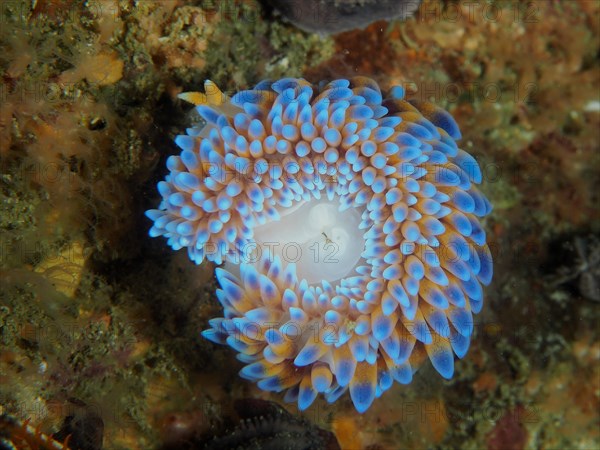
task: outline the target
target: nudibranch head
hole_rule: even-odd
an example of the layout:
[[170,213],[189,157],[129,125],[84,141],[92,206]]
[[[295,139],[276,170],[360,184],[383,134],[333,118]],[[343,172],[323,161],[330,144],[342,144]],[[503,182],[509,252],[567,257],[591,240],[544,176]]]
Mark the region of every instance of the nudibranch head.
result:
[[491,211],[490,203],[476,187],[483,177],[475,159],[457,146],[460,131],[450,113],[427,102],[406,101],[401,86],[384,93],[372,79],[358,77],[333,81],[319,88],[300,78],[261,82],[253,89],[226,98],[211,81],[205,84],[206,94],[186,93],[181,97],[196,104],[203,122],[174,140],[183,152],[168,159],[169,176],[157,186],[162,198],[159,209],[146,212],[154,222],[149,235],[166,237],[173,250],[186,248],[191,259],[198,264],[205,259],[226,264],[215,272],[220,285],[217,296],[224,309],[224,316],[210,321],[211,328],[202,333],[207,339],[234,347],[245,366],[239,373],[267,391],[285,392],[286,401],[297,401],[300,409],[306,409],[321,392],[331,403],[348,390],[356,409],[362,413],[395,381],[407,385],[425,353],[444,379],[453,377],[455,353],[460,359],[466,354],[473,331],[473,315],[482,310],[482,287],[492,280],[492,260],[480,219]]

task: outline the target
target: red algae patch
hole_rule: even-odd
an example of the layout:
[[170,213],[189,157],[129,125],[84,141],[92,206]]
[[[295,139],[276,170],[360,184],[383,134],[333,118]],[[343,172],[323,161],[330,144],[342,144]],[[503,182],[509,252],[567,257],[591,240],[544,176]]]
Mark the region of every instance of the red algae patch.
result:
[[494,428],[487,438],[487,445],[488,450],[523,450],[527,441],[528,434],[525,428],[521,422],[520,416],[524,415],[524,407],[518,406],[512,410],[507,412],[496,424]]

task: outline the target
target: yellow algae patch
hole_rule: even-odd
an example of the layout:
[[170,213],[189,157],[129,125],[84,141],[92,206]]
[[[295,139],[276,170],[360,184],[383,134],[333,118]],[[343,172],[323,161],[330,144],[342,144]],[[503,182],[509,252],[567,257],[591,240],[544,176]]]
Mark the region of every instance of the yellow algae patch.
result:
[[362,438],[359,428],[356,422],[356,418],[351,416],[338,416],[340,417],[335,417],[332,423],[332,430],[335,435],[342,450],[359,450],[363,449]]
[[64,294],[69,298],[73,298],[76,290],[79,285],[87,257],[85,250],[81,242],[75,241],[58,254],[49,255],[35,267],[35,272],[41,274],[60,292]]
[[123,77],[124,63],[115,52],[101,52],[97,54],[85,56],[79,61],[74,69],[63,72],[60,78],[61,82],[66,83],[75,83],[85,78],[89,82],[103,86],[112,84],[120,80]]
[[89,82],[96,83],[100,85],[107,85],[115,83],[122,78],[123,74],[124,62],[118,58],[117,54],[113,52],[108,53],[101,53],[89,58],[85,58],[81,65],[85,67],[85,77]]

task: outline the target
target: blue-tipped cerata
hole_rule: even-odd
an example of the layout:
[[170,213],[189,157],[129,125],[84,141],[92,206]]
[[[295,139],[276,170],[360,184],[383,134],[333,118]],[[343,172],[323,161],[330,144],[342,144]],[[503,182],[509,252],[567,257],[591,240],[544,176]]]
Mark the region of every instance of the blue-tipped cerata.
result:
[[[473,316],[483,308],[483,286],[492,282],[492,261],[481,219],[491,211],[491,205],[477,187],[483,178],[476,160],[456,145],[462,133],[450,114],[428,102],[407,101],[401,86],[385,92],[371,79],[358,77],[315,86],[300,78],[265,81],[230,98],[208,81],[205,94],[188,92],[180,97],[195,104],[204,121],[175,139],[182,153],[167,160],[168,176],[157,185],[162,199],[157,209],[146,212],[153,223],[150,236],[163,236],[174,250],[185,249],[196,264],[206,260],[227,264],[216,272],[220,288],[216,295],[224,310],[223,317],[212,320],[203,335],[214,342],[231,346],[245,365],[240,374],[267,391],[286,392],[285,399],[298,402],[299,409],[307,409],[320,393],[331,403],[348,391],[357,411],[362,413],[394,383],[409,384],[423,354],[428,356],[434,368],[447,380],[454,375],[454,357],[466,355],[473,330]],[[249,260],[246,251],[255,241],[262,226],[279,237],[278,222],[289,228],[304,217],[289,220],[289,214],[308,205],[306,226],[338,219],[354,232],[347,240],[326,229],[316,231],[321,247],[342,241],[358,251],[348,270],[334,276],[336,265],[314,271],[286,258],[263,256]]]

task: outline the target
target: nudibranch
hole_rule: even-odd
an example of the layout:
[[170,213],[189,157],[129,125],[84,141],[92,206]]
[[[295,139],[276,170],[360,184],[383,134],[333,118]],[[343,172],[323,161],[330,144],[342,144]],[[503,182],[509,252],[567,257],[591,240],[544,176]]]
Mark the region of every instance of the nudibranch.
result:
[[194,104],[203,121],[175,139],[182,154],[167,158],[168,176],[157,185],[162,199],[159,208],[146,212],[153,223],[150,236],[165,236],[173,250],[186,248],[191,259],[198,264],[206,259],[224,265],[215,270],[220,287],[216,294],[224,309],[223,317],[212,319],[202,335],[215,343],[231,345],[244,365],[239,375],[256,382],[262,390],[285,392],[285,399],[305,410],[320,392],[332,403],[348,390],[356,410],[362,413],[395,381],[407,385],[422,360],[428,357],[435,369],[447,380],[454,375],[454,355],[461,359],[467,352],[473,330],[473,314],[481,312],[484,286],[492,281],[492,259],[480,220],[491,211],[491,205],[476,186],[483,178],[476,159],[457,146],[461,131],[450,114],[428,102],[407,100],[400,85],[385,92],[370,78],[358,77],[314,85],[301,78],[267,81],[227,98],[210,80],[205,83],[206,93],[184,93],[179,97]]

